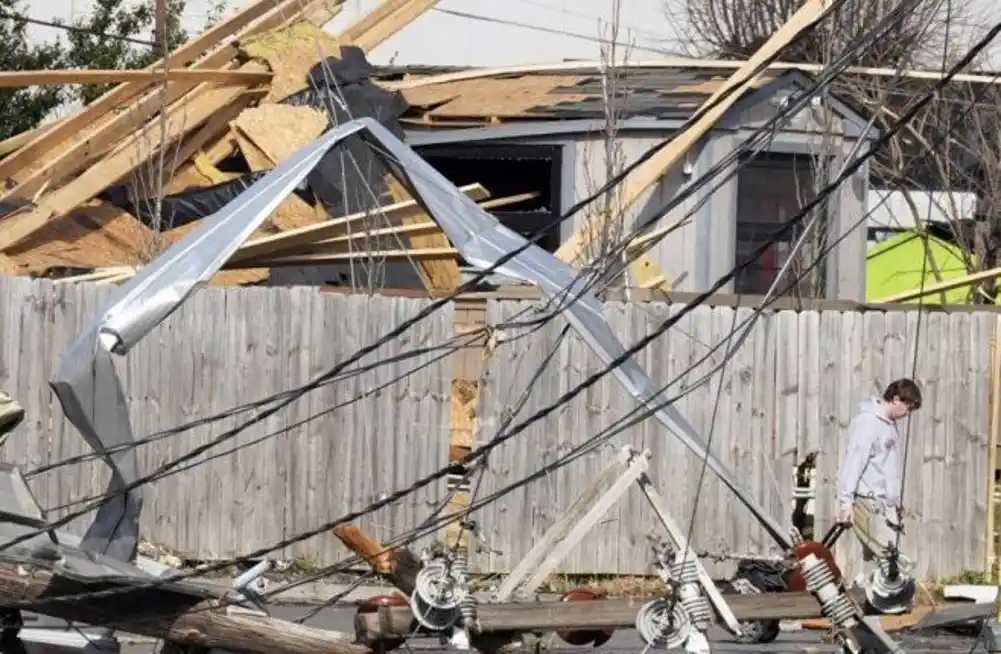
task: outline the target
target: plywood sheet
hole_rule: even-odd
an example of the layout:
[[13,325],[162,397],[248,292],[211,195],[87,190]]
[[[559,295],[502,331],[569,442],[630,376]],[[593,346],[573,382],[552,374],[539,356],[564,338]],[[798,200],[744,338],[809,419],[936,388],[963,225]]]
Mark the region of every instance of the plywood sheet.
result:
[[[328,123],[325,114],[308,107],[298,107],[270,104],[243,111],[233,124],[238,146],[251,169],[256,171],[269,169],[321,135]],[[268,219],[269,226],[282,231],[315,224],[327,217],[294,194],[284,200]]]
[[131,266],[140,263],[142,251],[152,239],[152,232],[129,213],[113,205],[102,203],[92,203],[65,217],[54,220],[7,253],[12,261],[30,271],[37,271],[56,266],[93,268],[124,265]]
[[318,138],[326,129],[328,122],[326,114],[311,107],[269,104],[243,110],[233,123],[241,130],[271,159],[276,162],[285,160],[301,148]]

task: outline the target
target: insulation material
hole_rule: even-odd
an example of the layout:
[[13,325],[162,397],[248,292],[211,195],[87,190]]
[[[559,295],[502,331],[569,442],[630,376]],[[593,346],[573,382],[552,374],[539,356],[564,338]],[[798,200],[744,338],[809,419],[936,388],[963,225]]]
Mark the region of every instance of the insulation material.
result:
[[339,53],[340,43],[321,28],[307,23],[298,23],[287,27],[263,33],[241,42],[240,48],[247,56],[265,61],[274,74],[269,93],[263,102],[276,102],[280,99],[307,88],[309,84],[308,77],[310,71],[318,60]]

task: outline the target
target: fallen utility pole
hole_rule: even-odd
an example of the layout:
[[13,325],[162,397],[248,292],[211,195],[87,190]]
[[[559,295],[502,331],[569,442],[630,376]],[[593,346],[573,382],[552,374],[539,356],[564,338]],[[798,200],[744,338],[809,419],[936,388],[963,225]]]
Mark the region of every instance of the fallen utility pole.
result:
[[[638,611],[649,598],[635,599],[611,599],[587,602],[539,602],[483,603],[478,606],[479,627],[482,632],[520,632],[570,630],[624,629],[634,628]],[[727,596],[727,602],[736,617],[743,621],[778,619],[806,619],[823,617],[820,605],[811,593],[789,593]],[[356,638],[363,642],[413,633],[414,618],[410,607],[381,606],[376,612],[356,615]]]
[[[157,638],[176,643],[266,654],[365,654],[370,651],[367,647],[354,644],[352,635],[309,627],[265,616],[218,599],[206,599],[175,590],[170,583],[155,587],[138,585],[130,590],[131,581],[85,581],[73,579],[40,566],[18,565],[9,561],[0,561],[0,605],[16,606],[23,602],[32,602],[32,611],[73,622],[104,626],[125,632]],[[51,601],[55,597],[107,590],[118,586],[122,587],[122,593],[76,601]]]
[[350,524],[334,528],[333,533],[346,547],[364,559],[377,574],[408,596],[415,590],[416,578],[421,566],[420,560],[405,546],[387,548],[374,539],[362,533],[356,525]]

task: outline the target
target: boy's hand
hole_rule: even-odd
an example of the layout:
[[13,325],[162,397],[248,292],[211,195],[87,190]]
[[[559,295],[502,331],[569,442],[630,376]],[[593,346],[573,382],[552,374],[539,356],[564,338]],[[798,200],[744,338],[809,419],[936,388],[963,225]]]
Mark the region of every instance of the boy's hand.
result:
[[849,506],[842,507],[838,515],[838,522],[845,524],[851,524],[854,518],[853,509],[852,505],[847,505]]

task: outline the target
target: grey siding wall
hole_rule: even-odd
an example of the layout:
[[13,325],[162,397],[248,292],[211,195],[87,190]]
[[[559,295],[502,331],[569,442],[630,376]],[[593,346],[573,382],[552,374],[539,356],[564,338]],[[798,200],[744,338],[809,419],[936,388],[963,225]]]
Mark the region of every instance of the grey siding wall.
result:
[[[683,190],[718,165],[727,167],[656,223],[658,227],[672,224],[687,217],[688,223],[665,238],[651,250],[650,257],[677,291],[704,291],[735,265],[737,198],[736,164],[727,160],[749,137],[749,130],[713,132],[688,156],[686,166],[675,169],[626,214],[626,225],[636,225],[652,217]],[[828,297],[861,301],[865,300],[865,202],[868,185],[866,167],[839,188],[831,205],[831,223],[828,227]],[[573,164],[573,179],[563,181],[570,200],[568,206],[592,195],[605,180],[605,146],[600,136],[578,137],[567,145]],[[815,135],[792,132],[779,134],[766,146],[769,151],[808,155],[816,152]],[[620,137],[623,164],[629,164],[671,134],[630,134]],[[583,210],[562,226],[564,239],[580,226],[588,214]],[[852,149],[854,141],[845,141],[838,150],[839,157]],[[720,292],[733,292],[732,284],[727,284]]]

